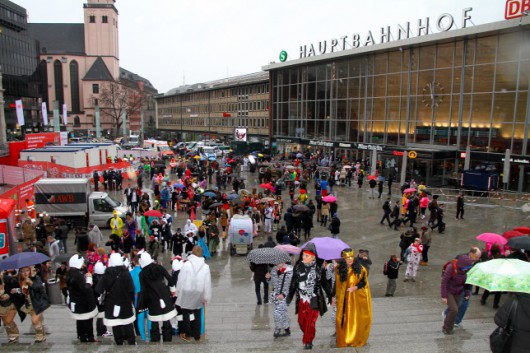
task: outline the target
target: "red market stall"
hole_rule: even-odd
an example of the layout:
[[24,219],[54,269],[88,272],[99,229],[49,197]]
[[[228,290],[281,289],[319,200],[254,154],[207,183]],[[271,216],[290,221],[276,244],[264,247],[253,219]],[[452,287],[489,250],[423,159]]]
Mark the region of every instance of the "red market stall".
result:
[[0,199],[0,259],[4,259],[13,254],[17,253],[17,242],[15,224],[16,226],[15,216],[16,202],[12,199]]

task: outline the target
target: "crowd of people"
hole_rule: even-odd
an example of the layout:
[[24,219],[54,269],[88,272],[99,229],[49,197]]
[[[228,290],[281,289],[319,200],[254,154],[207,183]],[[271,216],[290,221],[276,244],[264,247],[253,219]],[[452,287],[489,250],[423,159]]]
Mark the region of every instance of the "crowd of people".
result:
[[[3,273],[0,288],[0,312],[10,343],[18,343],[19,335],[14,319],[16,315],[30,314],[35,331],[35,342],[43,342],[46,338],[42,316],[49,304],[46,295],[46,281],[55,275],[75,321],[79,342],[95,342],[98,336],[113,336],[117,345],[136,344],[136,337],[152,342],[170,342],[175,330],[183,341],[201,340],[203,308],[212,298],[210,272],[206,260],[221,253],[228,246],[231,218],[235,215],[247,215],[253,222],[253,238],[264,234],[266,247],[289,244],[295,246],[312,238],[314,226],[319,226],[334,239],[341,234],[338,202],[327,199],[338,186],[351,187],[353,181],[360,189],[367,177],[370,198],[381,198],[387,184],[388,197],[382,206],[384,213],[381,223],[402,231],[399,246],[402,253],[393,256],[385,263],[383,272],[388,278],[386,297],[395,296],[400,266],[406,265],[404,282],[415,282],[419,266],[429,265],[428,253],[434,229],[445,232],[444,207],[435,195],[431,196],[424,185],[411,181],[402,186],[402,198],[392,206],[392,179],[367,176],[365,171],[370,167],[367,161],[337,165],[325,157],[296,158],[290,161],[258,160],[256,169],[259,185],[246,187],[246,173],[252,166],[249,159],[227,155],[217,162],[180,157],[170,162],[170,168],[156,160],[145,160],[138,164],[136,182],[104,183],[106,187],[120,191],[129,210],[124,218],[116,212],[110,222],[111,234],[107,239],[96,225],[90,225],[88,229],[74,228],[76,253],[66,261],[58,261],[68,250],[67,245],[70,228],[66,220],[43,217],[34,225],[29,219],[20,227],[28,250],[50,255],[51,262]],[[345,249],[338,260],[321,262],[316,248],[305,247],[298,262],[253,267],[257,305],[274,303],[274,337],[290,336],[292,330],[287,307],[294,300],[305,349],[312,349],[317,318],[331,307],[337,347],[362,346],[368,341],[372,319],[371,298],[368,276],[371,264],[368,250],[359,249],[357,257],[352,249]],[[501,256],[495,248],[488,252],[473,247],[469,253],[459,256],[445,269],[442,281],[442,298],[447,307],[442,332],[449,334],[462,323],[464,302],[469,299],[470,289],[465,283],[465,273],[477,261]],[[464,219],[464,195],[459,195],[456,218]],[[177,220],[187,220],[183,227],[176,227]],[[500,294],[495,293],[494,305],[498,307]],[[314,188],[314,197],[308,197],[308,187]],[[484,293],[481,302],[485,304],[489,294]]]

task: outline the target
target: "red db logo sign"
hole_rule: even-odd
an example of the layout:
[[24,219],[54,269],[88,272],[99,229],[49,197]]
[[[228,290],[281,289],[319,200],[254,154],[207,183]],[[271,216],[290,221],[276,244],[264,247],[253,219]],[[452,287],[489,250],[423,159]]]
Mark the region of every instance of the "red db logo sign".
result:
[[521,17],[526,13],[530,12],[530,0],[508,0],[506,1],[505,12],[505,19],[507,20]]

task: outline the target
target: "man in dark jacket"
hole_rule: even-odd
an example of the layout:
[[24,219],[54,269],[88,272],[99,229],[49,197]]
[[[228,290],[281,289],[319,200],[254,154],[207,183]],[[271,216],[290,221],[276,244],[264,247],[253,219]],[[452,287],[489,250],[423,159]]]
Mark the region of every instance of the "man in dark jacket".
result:
[[338,217],[337,213],[333,213],[332,216],[331,222],[329,227],[333,238],[338,238],[340,233],[340,220]]
[[93,330],[93,318],[98,315],[98,311],[95,298],[91,287],[92,283],[92,275],[88,273],[86,278],[82,271],[85,262],[81,256],[76,254],[71,257],[69,261],[69,269],[67,274],[68,298],[69,298],[68,305],[72,316],[76,321],[77,335],[81,343],[95,342]]
[[392,223],[390,220],[390,215],[392,212],[390,205],[391,205],[391,201],[390,196],[384,203],[382,207],[384,214],[380,222],[382,224],[384,224],[384,220],[388,220],[387,221],[390,227]]
[[401,223],[400,214],[400,209],[397,203],[394,206],[393,211],[392,209],[391,217],[394,218],[392,222],[388,225],[390,226],[394,226],[394,230],[399,230],[398,227],[400,227]]
[[269,272],[269,266],[265,264],[259,264],[251,263],[250,268],[254,275],[255,291],[257,299],[257,305],[262,305],[261,290],[261,283],[263,283],[264,290],[263,301],[266,305],[268,303],[269,295],[268,297],[269,289],[268,282],[266,276]]
[[[506,301],[497,312],[494,319],[495,323],[500,327],[505,327],[510,319],[511,319],[513,331],[512,331],[510,339],[510,347],[509,352],[514,353],[521,353],[528,352],[528,348],[530,347],[530,336],[527,329],[530,327],[530,294],[524,293],[514,293],[512,298]],[[512,305],[515,300],[517,300],[517,305],[515,310],[512,310]]]
[[293,230],[294,224],[294,219],[293,215],[292,210],[291,208],[288,208],[286,213],[284,215],[284,220],[286,224],[288,234],[289,232],[290,234]]

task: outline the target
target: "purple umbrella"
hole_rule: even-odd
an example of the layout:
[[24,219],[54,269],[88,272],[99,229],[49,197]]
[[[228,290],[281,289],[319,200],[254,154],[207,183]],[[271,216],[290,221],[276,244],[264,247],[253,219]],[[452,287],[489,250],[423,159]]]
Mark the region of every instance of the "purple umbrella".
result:
[[0,262],[0,271],[15,269],[17,269],[43,263],[49,261],[50,259],[49,257],[41,253],[37,252],[21,252],[23,253],[18,253]]
[[306,247],[308,243],[313,243],[316,249],[318,258],[325,260],[330,260],[337,259],[341,258],[341,253],[343,249],[350,248],[350,246],[341,240],[329,237],[318,237],[314,238],[300,247],[302,250]]

